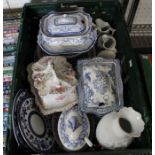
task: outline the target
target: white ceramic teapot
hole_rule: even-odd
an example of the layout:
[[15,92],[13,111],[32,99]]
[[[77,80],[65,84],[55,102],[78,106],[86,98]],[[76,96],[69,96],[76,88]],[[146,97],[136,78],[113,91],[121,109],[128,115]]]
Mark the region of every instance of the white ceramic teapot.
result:
[[98,141],[103,147],[111,149],[121,148],[125,148],[126,147],[132,142],[133,138],[138,137],[140,137],[141,134],[144,129],[144,123],[143,121],[140,113],[136,111],[131,107],[127,108],[128,107],[124,107],[118,112],[113,112],[108,114],[101,119],[97,127],[96,132],[96,137]]

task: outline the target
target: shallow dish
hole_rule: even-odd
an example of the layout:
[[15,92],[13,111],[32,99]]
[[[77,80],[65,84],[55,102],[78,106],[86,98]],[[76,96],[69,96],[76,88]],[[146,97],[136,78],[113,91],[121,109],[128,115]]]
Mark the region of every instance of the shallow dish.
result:
[[86,143],[85,138],[88,138],[90,134],[90,125],[89,120],[86,114],[80,111],[79,112],[78,106],[75,106],[70,109],[61,113],[61,114],[58,121],[58,134],[60,141],[63,146],[64,149],[68,151],[76,151],[80,150],[85,147]]
[[79,106],[82,111],[90,113],[93,113],[99,116],[101,116],[105,114],[114,110],[119,110],[123,105],[123,86],[121,78],[119,61],[115,59],[105,59],[97,57],[92,59],[87,59],[78,61],[78,72],[80,77],[79,82],[78,90],[79,94]]

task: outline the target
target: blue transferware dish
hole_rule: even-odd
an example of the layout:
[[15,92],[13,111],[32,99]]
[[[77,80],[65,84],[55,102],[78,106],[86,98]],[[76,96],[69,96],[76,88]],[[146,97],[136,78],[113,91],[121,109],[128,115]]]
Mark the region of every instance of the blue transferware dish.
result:
[[14,99],[13,105],[12,116],[12,123],[14,136],[17,143],[18,147],[23,148],[24,148],[25,151],[31,150],[30,149],[27,144],[22,137],[22,136],[19,129],[18,122],[19,121],[17,116],[18,112],[18,106],[20,106],[20,105],[29,95],[28,91],[24,89],[20,89],[17,93]]
[[86,114],[80,111],[79,112],[78,106],[74,106],[69,110],[62,112],[58,120],[58,135],[61,143],[64,149],[68,151],[77,151],[83,149],[86,145],[88,138],[90,134],[90,125],[89,120]]
[[119,110],[123,105],[123,86],[121,77],[119,60],[113,59],[105,59],[98,57],[91,59],[79,60],[78,63],[79,83],[78,87],[79,97],[79,106],[81,110],[82,111],[88,113],[93,113],[99,116],[101,116],[114,110]]
[[41,29],[44,34],[50,37],[54,37],[69,36],[81,35],[85,33],[90,29],[89,22],[92,22],[92,20],[89,14],[85,13],[84,11],[80,10],[81,11],[59,12],[51,12],[47,15],[42,18],[40,24]]
[[51,131],[50,120],[49,118],[42,115],[36,106],[34,100],[34,98],[30,93],[26,98],[18,102],[17,103],[16,109],[17,111],[17,116],[19,131],[27,146],[33,151],[38,153],[45,152],[50,152],[54,143],[54,139]]
[[38,36],[38,43],[40,47],[41,47],[43,51],[50,55],[68,54],[79,53],[83,53],[88,51],[93,47],[95,43],[97,38],[97,34],[96,30],[93,26],[92,19],[90,15],[82,10],[75,10],[77,11],[59,12],[51,12],[40,20],[40,28]]

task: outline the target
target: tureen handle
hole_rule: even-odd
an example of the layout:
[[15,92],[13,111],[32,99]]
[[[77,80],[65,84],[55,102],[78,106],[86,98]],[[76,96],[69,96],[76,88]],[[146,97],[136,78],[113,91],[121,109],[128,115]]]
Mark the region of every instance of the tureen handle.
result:
[[88,146],[91,147],[93,146],[93,144],[90,140],[90,138],[89,140],[86,136],[84,139]]

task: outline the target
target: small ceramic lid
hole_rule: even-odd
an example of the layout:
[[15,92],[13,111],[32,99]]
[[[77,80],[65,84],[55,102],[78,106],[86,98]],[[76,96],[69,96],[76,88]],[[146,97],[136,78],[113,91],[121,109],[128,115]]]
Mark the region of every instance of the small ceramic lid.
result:
[[77,106],[75,106],[69,110],[62,112],[62,113],[59,118],[58,123],[58,134],[61,142],[65,149],[71,151],[77,151],[81,149],[85,146],[86,142],[85,143],[85,138],[88,138],[90,133],[90,126],[88,118],[86,114],[80,111],[79,110]]
[[67,12],[63,13],[59,12],[52,12],[45,16],[41,19],[40,27],[42,28],[42,32],[46,34],[48,36],[52,36],[50,37],[57,36],[65,36],[76,35],[80,35],[87,32],[88,31],[90,27],[89,22],[92,22],[90,15],[82,11],[70,11],[72,12]]

